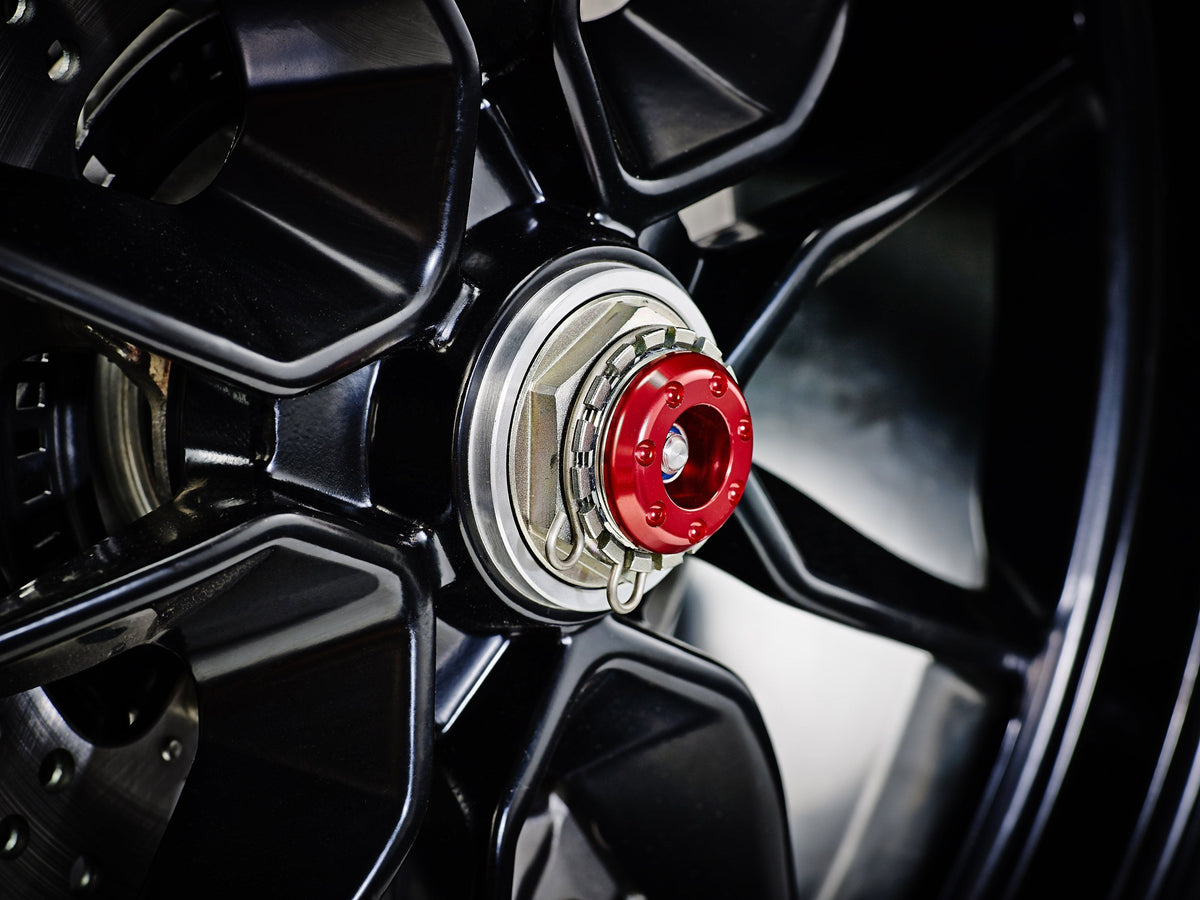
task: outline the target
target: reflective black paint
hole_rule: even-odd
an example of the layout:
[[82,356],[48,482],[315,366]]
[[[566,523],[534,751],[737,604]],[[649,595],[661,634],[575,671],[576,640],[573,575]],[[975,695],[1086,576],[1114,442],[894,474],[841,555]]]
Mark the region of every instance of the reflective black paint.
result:
[[[465,219],[479,96],[479,75],[471,47],[453,4],[411,2],[325,6],[264,2],[232,5],[227,15],[246,82],[246,108],[237,144],[213,186],[192,200],[174,207],[8,167],[0,170],[0,279],[9,287],[49,301],[146,345],[254,387],[284,393],[303,389],[358,366],[370,356],[418,331],[424,310],[453,267]],[[279,46],[290,48],[281,64]]]
[[[727,184],[781,152],[805,123],[832,69],[845,31],[846,5],[833,2],[760,4],[751,9],[719,3],[630,3],[596,22],[580,24],[577,0],[558,4],[554,26],[554,59],[586,166],[602,208],[615,218],[637,228],[653,222]],[[738,33],[755,33],[753,53],[721,52],[724,40],[738,46]]]
[[[238,491],[201,485],[73,563],[36,580],[0,605],[4,693],[59,678],[145,642],[161,640],[189,660],[205,724],[191,775],[156,860],[147,890],[151,896],[210,896],[219,889],[312,890],[339,896],[385,887],[412,838],[429,776],[433,680],[431,583],[436,583],[436,564],[427,537],[413,532],[398,549],[365,537],[278,498],[251,494],[232,502]],[[357,811],[352,821],[330,829],[329,811],[351,806]],[[337,865],[327,865],[335,840]]]
[[[512,896],[516,842],[524,821],[551,790],[559,791],[617,854],[628,889],[670,895],[791,897],[794,893],[781,785],[765,728],[747,688],[727,670],[685,648],[626,624],[607,618],[566,635],[531,635],[515,640],[482,680],[467,706],[437,740],[439,771],[430,817],[444,822],[441,839],[419,840],[401,878],[401,889],[425,891],[434,896],[466,895],[505,898]],[[494,808],[496,814],[478,817],[471,811]],[[449,807],[448,786],[462,809]]]

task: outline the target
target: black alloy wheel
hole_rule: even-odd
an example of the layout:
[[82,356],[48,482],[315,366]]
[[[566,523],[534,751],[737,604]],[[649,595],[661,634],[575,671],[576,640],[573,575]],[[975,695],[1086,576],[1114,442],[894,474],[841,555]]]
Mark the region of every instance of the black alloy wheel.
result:
[[[1192,704],[1200,637],[1194,356],[1200,313],[1180,296],[1172,179],[1182,147],[1176,34],[1161,6],[1106,0],[970,4],[858,2],[368,0],[329,4],[275,0],[5,0],[0,13],[0,578],[0,897],[125,896],[498,897],[1185,897],[1200,894],[1200,713]],[[499,580],[480,549],[462,468],[472,374],[508,312],[539,283],[600,261],[652,272],[690,294],[750,400],[758,457],[733,519],[628,615],[539,607]],[[898,649],[923,672],[889,757],[851,784],[847,808],[820,800],[833,774],[796,761],[854,753],[843,737],[804,732],[813,703],[853,721],[853,704],[798,666],[816,635]],[[839,672],[868,670],[852,649]]]

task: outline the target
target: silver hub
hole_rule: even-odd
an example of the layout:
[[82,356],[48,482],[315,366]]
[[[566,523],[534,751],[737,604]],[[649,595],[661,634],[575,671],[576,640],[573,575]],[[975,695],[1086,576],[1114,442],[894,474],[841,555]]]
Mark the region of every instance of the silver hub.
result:
[[[683,348],[718,357],[708,325],[685,290],[666,276],[620,260],[586,262],[551,278],[530,280],[510,297],[480,354],[465,395],[458,427],[461,484],[465,486],[463,529],[481,570],[507,595],[520,598],[548,611],[601,612],[609,608],[608,585],[615,571],[622,581],[650,589],[686,554],[655,554],[633,546],[613,527],[602,503],[587,501],[596,479],[578,466],[562,466],[576,448],[564,445],[582,428],[599,426],[606,407],[588,392],[619,385],[652,355]],[[664,479],[676,477],[687,461],[687,439],[680,429],[663,460]],[[591,514],[577,518],[578,507],[566,501],[574,496]],[[572,559],[572,546],[579,539],[582,545]]]

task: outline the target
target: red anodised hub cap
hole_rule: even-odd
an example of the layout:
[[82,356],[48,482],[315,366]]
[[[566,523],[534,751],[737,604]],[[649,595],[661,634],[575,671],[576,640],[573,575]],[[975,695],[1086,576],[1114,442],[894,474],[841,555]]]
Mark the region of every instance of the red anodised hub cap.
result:
[[[686,551],[719,529],[728,520],[741,496],[752,465],[753,431],[747,402],[729,372],[718,361],[698,352],[682,352],[666,356],[638,371],[616,402],[603,444],[602,476],[607,504],[618,525],[634,544],[653,552],[667,554]],[[686,436],[686,461],[676,474],[663,464],[662,453],[669,437],[677,447],[679,432]]]

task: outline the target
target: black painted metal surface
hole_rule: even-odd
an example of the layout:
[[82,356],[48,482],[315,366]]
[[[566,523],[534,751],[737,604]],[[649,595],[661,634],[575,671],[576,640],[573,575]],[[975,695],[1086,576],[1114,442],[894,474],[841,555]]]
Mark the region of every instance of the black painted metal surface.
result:
[[303,8],[292,4],[234,4],[226,17],[246,87],[237,143],[215,182],[199,196],[175,207],[11,167],[0,170],[2,276],[6,286],[54,303],[137,341],[258,388],[292,392],[345,372],[417,330],[423,311],[453,265],[465,218],[478,103],[478,77],[474,56],[454,6],[414,3]]

